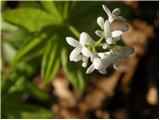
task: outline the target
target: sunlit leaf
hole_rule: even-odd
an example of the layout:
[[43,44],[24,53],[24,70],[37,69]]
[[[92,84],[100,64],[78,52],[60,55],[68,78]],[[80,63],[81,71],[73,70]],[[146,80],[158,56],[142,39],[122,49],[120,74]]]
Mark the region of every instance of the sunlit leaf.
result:
[[2,40],[6,41],[17,48],[19,48],[22,44],[24,41],[31,39],[32,35],[33,34],[31,34],[25,30],[23,29],[21,29],[18,27],[3,20],[2,21],[2,29],[1,27],[2,31]]
[[11,64],[16,53],[16,49],[10,44],[6,42],[3,42],[2,45],[2,49],[3,53],[2,54],[4,58],[7,62]]
[[60,46],[59,43],[61,43],[57,41],[57,36],[53,36],[48,42],[47,46],[46,47],[45,52],[43,57],[42,62],[41,74],[43,78],[45,83],[51,82],[50,81],[54,78],[56,74],[59,69],[60,63],[59,54],[61,50],[59,47]]
[[5,20],[21,27],[26,29],[30,32],[33,32],[40,31],[43,27],[54,24],[55,25],[59,25],[60,23],[61,22],[57,21],[56,17],[54,17],[39,9],[33,8],[17,8],[19,9],[10,10],[3,12],[2,16]]
[[[38,54],[39,54],[40,51],[41,53],[42,47],[45,43],[46,41],[43,40],[48,36],[44,33],[41,33],[41,34],[37,36],[34,38],[32,39],[34,40],[29,40],[29,42],[26,42],[18,51],[15,58],[15,61],[18,61],[23,58],[23,60],[27,60],[25,59],[24,58],[25,55],[30,53],[30,55],[34,57]],[[35,50],[36,48],[37,50],[38,51]],[[36,54],[33,54],[34,53]]]

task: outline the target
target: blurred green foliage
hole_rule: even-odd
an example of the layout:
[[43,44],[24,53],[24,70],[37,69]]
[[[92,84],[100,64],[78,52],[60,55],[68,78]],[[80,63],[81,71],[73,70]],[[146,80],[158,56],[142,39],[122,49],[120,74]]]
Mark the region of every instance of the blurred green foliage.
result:
[[[2,36],[2,59],[1,64],[2,80],[1,84],[2,92],[2,98],[1,102],[2,106],[2,118],[52,118],[53,116],[52,112],[46,108],[35,104],[31,104],[23,102],[22,97],[24,93],[28,94],[38,101],[46,101],[50,98],[49,94],[39,89],[32,81],[35,75],[40,73],[44,83],[49,84],[53,80],[60,68],[63,69],[65,74],[68,78],[74,89],[80,92],[84,91],[86,84],[86,75],[84,70],[85,69],[81,67],[81,63],[77,63],[69,62],[68,58],[71,48],[67,45],[65,41],[65,37],[70,36],[74,37],[78,39],[79,32],[85,31],[93,35],[94,33],[90,31],[97,27],[96,22],[96,18],[101,15],[106,16],[104,12],[101,7],[102,3],[101,1],[88,2],[76,1],[29,1],[18,1],[19,6],[14,9],[9,9],[6,3],[12,4],[12,2],[1,1],[2,19],[1,17],[2,28],[1,26]],[[4,68],[9,65],[10,66],[8,72],[4,72],[6,68]],[[122,9],[126,7],[126,6],[120,3]],[[126,16],[130,14],[125,13]]]

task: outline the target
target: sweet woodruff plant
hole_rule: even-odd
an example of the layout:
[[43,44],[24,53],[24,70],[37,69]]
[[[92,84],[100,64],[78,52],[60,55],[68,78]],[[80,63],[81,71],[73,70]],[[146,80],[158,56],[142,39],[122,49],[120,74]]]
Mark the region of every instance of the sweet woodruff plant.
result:
[[[118,69],[120,66],[120,61],[123,59],[127,59],[130,55],[134,53],[134,48],[129,46],[125,45],[122,40],[122,34],[128,30],[128,25],[125,18],[119,15],[121,11],[118,7],[111,12],[105,5],[102,5],[102,6],[108,17],[107,21],[102,17],[97,17],[97,22],[100,28],[100,30],[96,30],[95,33],[100,39],[96,41],[87,33],[83,31],[80,35],[79,40],[77,40],[71,37],[66,37],[66,39],[67,43],[73,47],[74,47],[73,51],[71,52],[69,57],[71,62],[72,61],[76,62],[81,61],[82,61],[82,65],[83,67],[87,67],[88,61],[89,59],[91,61],[91,65],[87,68],[86,73],[88,74],[94,71],[94,70],[98,70],[101,74],[106,74],[107,70],[108,67],[112,64],[115,69]],[[123,21],[123,24],[117,28],[113,30],[112,25],[114,21]]]

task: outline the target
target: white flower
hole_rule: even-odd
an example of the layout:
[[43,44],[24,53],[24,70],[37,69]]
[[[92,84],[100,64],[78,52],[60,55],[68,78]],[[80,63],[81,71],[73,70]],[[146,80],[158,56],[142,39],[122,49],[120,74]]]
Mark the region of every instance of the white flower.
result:
[[90,50],[85,46],[88,45],[91,47],[93,47],[94,43],[94,41],[92,39],[87,33],[84,32],[80,34],[80,40],[79,42],[75,39],[71,37],[66,37],[66,40],[68,44],[74,47],[75,47],[71,53],[70,54],[70,61],[74,61],[76,62],[81,60],[83,61],[82,66],[85,67],[87,66],[88,59],[92,54]]
[[116,70],[119,69],[120,65],[120,61],[121,59],[125,59],[130,55],[133,53],[134,53],[134,48],[127,46],[123,46],[125,47],[120,47],[119,49],[113,48],[115,49],[112,49],[108,52],[94,53],[91,57],[92,64],[89,67],[86,72],[88,74],[92,72],[96,69],[97,70],[102,74],[106,74],[106,70],[112,63],[113,65],[113,66]]
[[106,74],[106,70],[108,66],[112,63],[112,60],[110,55],[107,51],[104,56],[104,53],[94,53],[91,57],[92,64],[90,66],[87,70],[86,73],[88,74],[92,72],[96,69],[97,70],[102,74]]
[[97,18],[97,21],[98,25],[102,28],[100,29],[104,29],[104,21],[105,23],[103,16],[102,18],[101,16]]
[[[105,12],[106,12],[108,16],[108,20],[104,20],[104,18],[103,17],[99,17],[97,18],[97,22],[101,29],[102,30],[97,30],[95,31],[96,35],[100,37],[100,39],[95,43],[93,40],[87,33],[83,32],[80,35],[79,41],[71,37],[66,37],[66,40],[68,44],[74,47],[75,47],[70,54],[70,61],[78,62],[78,61],[82,60],[82,66],[84,67],[88,66],[87,65],[89,59],[91,61],[91,65],[88,68],[86,72],[87,74],[92,72],[95,70],[99,71],[102,74],[106,74],[107,70],[108,67],[112,64],[115,69],[118,69],[120,66],[120,62],[122,59],[126,59],[134,52],[134,48],[127,46],[123,46],[120,44],[116,42],[121,39],[121,35],[128,30],[129,27],[126,21],[125,21],[123,25],[119,26],[115,29],[112,29],[111,26],[113,21],[116,20],[124,19],[123,17],[119,16],[120,12],[120,9],[118,8],[114,9],[111,14],[109,9],[104,5],[102,5],[103,8]],[[103,48],[104,49],[108,49],[104,52],[99,52],[96,50],[101,50],[98,48],[102,46]],[[103,42],[103,39],[105,39],[105,42]]]
[[96,69],[97,70],[102,74],[105,74],[106,73],[106,69],[103,65],[103,61],[99,58],[97,54],[93,54],[91,58],[91,61],[92,63],[89,67],[86,72],[88,74],[92,72]]
[[122,12],[121,11],[120,8],[115,8],[112,12],[103,4],[102,6],[105,12],[107,13],[109,22],[112,23],[113,21],[118,19],[119,20],[124,20],[126,19],[118,15]]
[[120,37],[123,33],[124,32],[120,29],[112,31],[111,29],[111,25],[109,21],[107,20],[106,19],[105,24],[102,19],[104,18],[100,17],[97,19],[97,22],[99,25],[104,31],[98,30],[95,31],[96,35],[100,37],[105,39],[106,41],[106,42],[103,46],[104,50],[105,49],[107,48],[108,44],[115,44],[116,42],[116,41],[120,40]]
[[112,49],[110,50],[110,54],[112,59],[113,65],[114,68],[117,69],[120,67],[120,60],[123,59],[127,59],[129,56],[130,55],[134,53],[134,48],[127,46],[123,46],[125,47],[121,47],[117,49]]

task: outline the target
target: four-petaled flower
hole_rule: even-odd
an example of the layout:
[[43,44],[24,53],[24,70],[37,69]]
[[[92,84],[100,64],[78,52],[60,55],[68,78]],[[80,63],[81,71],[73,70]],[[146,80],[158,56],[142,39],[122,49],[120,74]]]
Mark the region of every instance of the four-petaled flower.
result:
[[90,45],[90,47],[93,47],[94,43],[94,42],[90,36],[85,32],[82,32],[80,35],[80,40],[79,42],[75,39],[71,37],[66,37],[66,40],[68,44],[74,47],[75,47],[71,53],[70,54],[70,61],[74,61],[77,62],[81,60],[83,61],[82,66],[85,67],[87,66],[88,59],[92,54],[90,50],[85,46]]
[[90,65],[86,72],[88,74],[92,72],[96,69],[97,70],[102,74],[106,74],[106,69],[112,62],[111,55],[110,57],[109,53],[107,54],[106,52],[104,56],[104,53],[94,53],[91,57],[92,64]]
[[[108,16],[108,20],[104,20],[104,18],[102,17],[98,17],[97,20],[98,25],[101,27],[101,30],[97,30],[95,31],[96,35],[100,37],[100,38],[96,43],[87,33],[83,32],[80,35],[80,40],[78,41],[71,37],[66,37],[66,40],[68,44],[74,47],[75,47],[71,53],[70,56],[70,61],[78,62],[78,61],[82,60],[82,66],[85,67],[86,67],[89,59],[90,59],[92,63],[91,64],[88,68],[86,72],[87,74],[93,72],[94,70],[98,70],[101,74],[106,74],[107,70],[108,67],[112,64],[115,69],[118,69],[120,66],[120,61],[123,59],[127,59],[133,52],[134,54],[134,48],[127,46],[123,45],[118,42],[117,41],[121,39],[122,34],[128,30],[128,25],[125,20],[123,25],[118,28],[113,30],[111,25],[114,20],[117,20],[124,19],[123,17],[119,16],[120,12],[120,9],[118,8],[114,9],[111,14],[109,9],[104,5],[102,5],[104,10],[107,14]],[[98,46],[102,47],[104,52],[98,52],[96,48],[96,47],[100,47]],[[102,41],[105,40],[105,42]]]
[[120,40],[120,37],[123,33],[123,31],[119,29],[117,30],[112,31],[111,29],[111,25],[109,21],[107,19],[104,23],[104,21],[102,17],[99,17],[97,20],[98,25],[103,29],[101,30],[105,30],[104,31],[98,30],[95,31],[96,35],[100,37],[105,39],[106,41],[107,42],[103,44],[103,48],[106,49],[109,43],[110,44],[115,44],[116,42],[116,41]]
[[120,8],[115,8],[112,12],[103,4],[102,6],[104,10],[108,16],[108,20],[111,24],[114,20],[125,20],[125,17],[124,19],[121,15],[120,17],[119,15],[121,12]]

